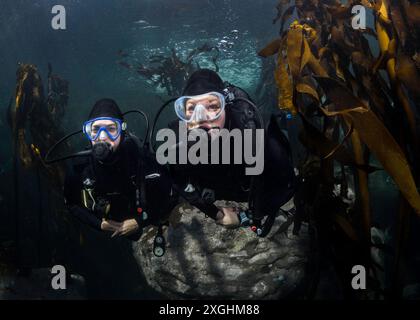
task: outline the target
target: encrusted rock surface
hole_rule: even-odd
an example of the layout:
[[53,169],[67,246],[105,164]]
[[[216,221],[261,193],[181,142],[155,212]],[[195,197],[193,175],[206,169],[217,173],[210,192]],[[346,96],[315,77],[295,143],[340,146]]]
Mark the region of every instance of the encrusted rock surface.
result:
[[166,254],[162,257],[154,256],[152,250],[156,228],[151,228],[145,231],[141,239],[133,245],[134,256],[142,268],[149,285],[168,298],[182,299],[187,298],[208,299],[278,299],[286,297],[305,282],[306,268],[311,253],[308,226],[304,223],[298,236],[292,234],[292,226],[285,228],[286,217],[278,214],[274,226],[266,238],[259,238],[248,228],[228,229],[217,224],[198,210],[187,205],[182,205],[179,210],[175,210],[171,217],[171,222],[169,226],[164,232],[166,240]]

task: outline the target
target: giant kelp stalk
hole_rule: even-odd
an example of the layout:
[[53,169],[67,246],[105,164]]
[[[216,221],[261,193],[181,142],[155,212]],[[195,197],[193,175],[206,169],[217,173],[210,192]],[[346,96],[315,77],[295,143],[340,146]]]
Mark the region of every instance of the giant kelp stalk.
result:
[[[275,77],[278,90],[278,107],[286,112],[297,116],[302,122],[301,142],[312,153],[305,164],[311,167],[303,171],[312,173],[297,194],[298,205],[311,212],[318,224],[321,241],[328,247],[337,271],[342,277],[345,293],[353,295],[351,288],[351,267],[357,263],[367,267],[372,278],[368,281],[370,289],[387,298],[387,293],[400,294],[403,283],[401,265],[406,245],[410,213],[420,214],[420,199],[417,187],[419,183],[419,145],[416,119],[420,110],[419,94],[420,82],[420,4],[406,0],[399,1],[393,0],[350,0],[344,3],[338,0],[280,0],[277,7],[278,14],[273,23],[280,21],[280,36],[259,52],[262,57],[277,55]],[[382,291],[374,277],[382,267],[371,259],[371,236],[372,220],[368,181],[369,174],[377,169],[370,165],[374,157],[379,162],[400,190],[401,200],[394,256],[395,266],[391,273],[394,277],[392,284]],[[354,28],[352,9],[357,5],[362,5],[366,12],[374,14],[374,28]],[[348,193],[349,183],[355,183],[356,204],[352,207],[342,201]],[[337,197],[337,168],[339,168],[339,193],[341,197]],[[375,58],[374,47],[379,48],[380,54]],[[291,17],[293,21],[287,29],[285,24]],[[346,168],[352,170],[352,174],[346,173]]]
[[[211,54],[211,60],[217,72],[219,68],[217,62],[219,55],[219,49],[208,44],[204,44],[203,46],[195,48],[188,53],[187,57],[183,60],[181,56],[176,51],[173,47],[169,56],[157,55],[149,56],[147,64],[136,64],[125,61],[118,61],[118,64],[128,69],[134,70],[138,74],[149,81],[154,85],[154,86],[164,88],[169,96],[175,96],[180,95],[184,84],[192,73],[200,68],[200,66],[196,59],[200,54],[207,53]],[[119,55],[124,58],[129,58],[129,55],[120,51]]]
[[52,73],[52,68],[49,64],[48,85],[47,96],[45,99],[43,84],[36,66],[29,64],[20,64],[17,71],[17,79],[15,95],[11,102],[8,112],[9,116],[9,123],[11,127],[14,144],[15,159],[20,161],[24,169],[40,168],[49,178],[51,182],[61,188],[64,178],[65,169],[62,165],[48,166],[43,162],[43,158],[48,150],[63,134],[59,126],[67,106],[68,96],[68,83],[67,81]]
[[48,258],[44,259],[49,248],[54,243],[45,238],[58,236],[49,232],[51,228],[55,232],[61,230],[57,219],[53,219],[63,212],[63,200],[60,195],[64,179],[65,168],[63,164],[55,165],[46,165],[43,160],[46,153],[63,135],[58,123],[59,117],[63,115],[67,105],[68,89],[68,83],[52,73],[52,69],[49,65],[47,100],[45,99],[43,83],[36,66],[29,64],[19,64],[16,75],[17,79],[15,93],[8,110],[9,122],[12,131],[14,164],[13,169],[14,199],[15,203],[13,212],[16,229],[15,234],[18,257],[18,265],[26,267],[38,266]]

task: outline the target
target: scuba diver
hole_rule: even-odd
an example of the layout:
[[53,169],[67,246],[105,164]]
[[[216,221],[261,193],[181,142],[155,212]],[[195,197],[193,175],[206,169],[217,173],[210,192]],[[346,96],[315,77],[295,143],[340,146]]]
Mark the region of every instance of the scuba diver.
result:
[[[82,222],[98,230],[110,233],[111,237],[124,236],[131,240],[135,241],[140,238],[144,226],[151,224],[159,225],[163,218],[169,214],[174,206],[171,200],[171,180],[163,168],[157,164],[153,156],[148,155],[148,147],[142,147],[139,139],[129,132],[122,112],[114,100],[110,99],[102,99],[95,103],[83,128],[83,132],[90,143],[90,149],[60,159],[48,160],[48,156],[56,146],[47,153],[46,162],[50,163],[74,157],[82,157],[81,161],[75,161],[70,172],[67,172],[64,187],[64,193],[65,201],[70,213]],[[143,112],[134,110],[125,113],[136,112],[140,113],[147,119]],[[67,136],[58,143],[66,139],[78,131]]]
[[[273,224],[277,212],[281,209],[287,213],[294,214],[293,196],[295,191],[296,179],[292,163],[290,146],[287,138],[280,128],[276,117],[272,115],[266,128],[258,109],[245,91],[233,85],[223,81],[216,72],[206,69],[201,69],[191,75],[183,91],[183,96],[177,99],[174,104],[176,113],[179,119],[170,123],[168,127],[176,132],[184,123],[189,133],[197,129],[203,129],[209,136],[208,141],[216,140],[221,129],[226,129],[230,132],[235,129],[241,130],[248,129],[254,130],[263,128],[264,140],[253,139],[252,142],[258,150],[258,143],[264,144],[264,168],[261,174],[251,176],[245,174],[245,163],[195,164],[171,164],[170,169],[175,188],[181,197],[223,226],[233,228],[240,226],[249,227],[259,236],[263,237],[267,235]],[[219,208],[213,203],[217,200],[223,200],[241,202],[248,202],[249,209],[245,211],[234,207],[227,207]],[[180,138],[178,133],[176,147],[179,153]],[[187,149],[191,148],[195,142],[187,141]],[[228,143],[233,144],[232,138]]]

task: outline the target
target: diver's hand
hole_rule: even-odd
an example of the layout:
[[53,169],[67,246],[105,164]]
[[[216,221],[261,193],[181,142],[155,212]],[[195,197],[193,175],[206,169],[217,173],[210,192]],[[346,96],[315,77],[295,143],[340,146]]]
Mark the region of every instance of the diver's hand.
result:
[[120,236],[128,236],[136,232],[139,228],[139,226],[136,220],[134,219],[127,219],[121,223],[121,226],[113,233],[111,237]]
[[121,223],[111,220],[102,219],[101,226],[101,230],[104,231],[114,232],[116,231],[121,227],[122,223]]
[[238,217],[237,208],[229,207],[225,208],[221,208],[221,211],[219,211],[216,217],[216,223],[224,226],[230,228],[234,228],[239,226],[240,222]]

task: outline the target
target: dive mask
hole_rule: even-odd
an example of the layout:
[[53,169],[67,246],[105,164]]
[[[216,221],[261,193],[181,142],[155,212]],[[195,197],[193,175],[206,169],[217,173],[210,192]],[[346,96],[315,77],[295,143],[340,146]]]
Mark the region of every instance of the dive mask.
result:
[[176,115],[183,121],[190,123],[197,123],[216,120],[222,113],[225,107],[225,98],[222,93],[216,92],[210,92],[205,94],[193,96],[183,96],[177,99],[174,104]]
[[86,121],[83,126],[83,131],[90,141],[94,141],[99,138],[104,139],[106,134],[113,142],[120,136],[122,131],[126,129],[126,123],[119,119],[114,118],[110,117],[99,117]]

